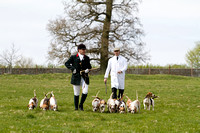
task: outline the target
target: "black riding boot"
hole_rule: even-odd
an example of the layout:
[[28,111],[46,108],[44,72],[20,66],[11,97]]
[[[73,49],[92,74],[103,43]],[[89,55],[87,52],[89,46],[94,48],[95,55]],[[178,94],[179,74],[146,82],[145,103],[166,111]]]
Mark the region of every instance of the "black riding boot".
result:
[[75,110],[78,110],[79,98],[79,96],[75,96],[74,94],[74,100]]
[[117,99],[117,90],[114,86],[112,89],[113,94],[112,98],[115,99]]
[[118,98],[122,98],[124,91],[123,89],[119,89],[119,91]]
[[84,101],[85,102],[87,95],[88,94],[82,94],[81,101],[79,105],[79,109],[82,111],[84,111],[83,106]]

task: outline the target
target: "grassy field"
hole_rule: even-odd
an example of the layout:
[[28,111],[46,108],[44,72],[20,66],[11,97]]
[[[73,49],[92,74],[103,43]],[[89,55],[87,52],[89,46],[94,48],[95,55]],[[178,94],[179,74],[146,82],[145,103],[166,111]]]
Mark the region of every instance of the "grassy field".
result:
[[[126,83],[125,92],[131,99],[135,99],[135,91],[138,90],[139,99],[141,103],[146,94],[150,91],[159,96],[161,98],[155,99],[155,111],[148,111],[143,109],[143,104],[140,114],[116,114],[118,113],[111,114],[107,112],[103,113],[96,112],[92,112],[92,108],[91,103],[93,99],[92,96],[95,95],[98,90],[100,90],[99,97],[108,100],[112,89],[108,89],[108,94],[105,94],[105,86],[103,83],[103,75],[94,76],[90,76],[91,80],[88,97],[84,105],[85,112],[78,111],[74,111],[72,86],[70,83],[71,74],[43,74],[41,75],[0,75],[0,126],[1,132],[96,132],[112,133],[123,132],[150,132],[148,133],[157,132],[200,132],[200,78],[185,77],[181,76],[157,75],[126,75]],[[55,112],[51,111],[43,111],[38,108],[34,110],[30,111],[27,107],[29,99],[33,96],[33,91],[35,88],[39,101],[44,97],[43,92],[54,91],[55,96],[57,99],[59,111]],[[108,88],[110,88],[110,82],[109,80]]]

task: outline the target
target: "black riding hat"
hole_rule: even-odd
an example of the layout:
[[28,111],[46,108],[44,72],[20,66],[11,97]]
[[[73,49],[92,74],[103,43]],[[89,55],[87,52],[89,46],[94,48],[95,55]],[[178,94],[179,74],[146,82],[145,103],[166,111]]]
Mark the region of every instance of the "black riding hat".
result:
[[86,48],[87,47],[83,44],[79,44],[81,45],[78,45],[78,50],[81,49],[85,50]]

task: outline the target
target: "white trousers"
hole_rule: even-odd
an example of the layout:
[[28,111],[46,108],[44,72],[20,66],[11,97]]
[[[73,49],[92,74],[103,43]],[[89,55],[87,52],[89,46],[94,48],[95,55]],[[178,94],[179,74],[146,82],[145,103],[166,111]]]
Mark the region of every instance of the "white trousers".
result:
[[83,78],[81,76],[81,81],[80,85],[73,85],[74,93],[75,96],[79,96],[80,94],[80,89],[82,86],[82,92],[83,94],[87,94],[88,92],[88,86],[85,82]]

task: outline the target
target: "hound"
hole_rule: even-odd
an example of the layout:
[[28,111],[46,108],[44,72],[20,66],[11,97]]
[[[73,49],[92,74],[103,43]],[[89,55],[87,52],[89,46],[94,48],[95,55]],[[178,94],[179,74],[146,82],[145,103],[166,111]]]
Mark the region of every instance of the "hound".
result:
[[113,92],[110,96],[109,100],[108,98],[107,106],[110,113],[114,113],[116,111],[116,107],[115,100],[117,99],[112,99]]
[[[138,99],[138,95],[136,90],[136,100],[135,100],[132,103],[131,100],[128,98],[128,101],[127,101],[128,102],[127,111],[130,112],[133,114],[138,112],[140,113],[140,103]],[[128,101],[129,101],[129,102]]]
[[128,100],[127,100],[126,104],[127,108],[127,112],[130,112],[130,106],[132,102],[132,100],[127,96],[126,96]]
[[92,101],[93,112],[94,110],[94,112],[98,110],[102,113],[106,110],[105,109],[106,101],[98,97],[99,91],[98,91],[96,95],[97,96],[91,96],[96,98]]
[[28,106],[29,110],[33,110],[31,109],[37,108],[38,103],[38,99],[36,97],[36,93],[34,89],[34,97],[29,100],[29,102]]
[[49,102],[50,100],[50,110],[57,111],[58,109],[57,102],[53,93],[53,92],[52,90],[50,97]]
[[93,112],[98,111],[96,110],[100,110],[100,98],[98,96],[99,90],[96,95],[97,96],[91,96],[96,98],[92,101]]
[[45,94],[44,93],[45,97],[41,100],[40,104],[40,108],[44,110],[49,110],[50,104],[49,98],[47,98],[47,96],[49,93]]
[[102,99],[100,99],[100,112],[103,113],[105,111],[106,101]]
[[149,91],[143,101],[144,109],[148,108],[146,109],[149,110],[150,110],[150,106],[152,105],[152,109],[154,112],[154,98],[157,98],[159,96],[156,96],[152,93],[150,92]]
[[121,99],[117,100],[119,99],[114,99],[116,108],[115,112],[119,112],[120,100]]
[[120,100],[119,107],[119,113],[125,113],[125,109],[126,105],[124,100],[123,99],[124,94]]

